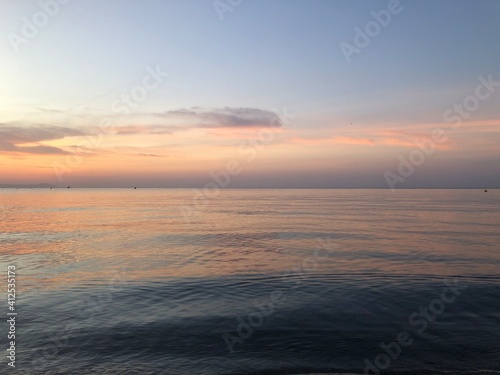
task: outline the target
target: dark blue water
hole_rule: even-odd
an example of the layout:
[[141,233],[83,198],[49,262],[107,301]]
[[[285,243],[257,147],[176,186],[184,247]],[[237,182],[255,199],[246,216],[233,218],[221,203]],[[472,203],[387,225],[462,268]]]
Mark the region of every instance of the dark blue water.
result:
[[[3,212],[2,232],[2,268],[15,263],[18,274],[16,374],[294,374],[333,373],[430,374],[500,374],[500,192],[456,191],[335,191],[306,190],[224,191],[185,221],[181,214],[183,208],[193,208],[191,190],[78,190],[73,191],[1,192]],[[3,324],[0,338],[7,344],[7,326]],[[0,373],[12,372],[5,361]]]

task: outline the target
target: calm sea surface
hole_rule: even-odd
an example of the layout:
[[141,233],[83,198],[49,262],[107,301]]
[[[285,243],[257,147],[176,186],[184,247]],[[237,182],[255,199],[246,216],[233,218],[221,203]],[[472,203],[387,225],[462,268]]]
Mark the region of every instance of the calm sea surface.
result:
[[[16,369],[12,371],[4,354],[0,373],[39,374],[301,374],[310,373],[428,374],[500,374],[500,191],[462,190],[279,190],[224,190],[215,198],[194,200],[194,190],[128,189],[5,190],[1,190],[0,255],[2,278],[5,282],[8,264],[16,267],[17,280]],[[3,351],[8,350],[6,288],[4,281],[1,309],[0,343]]]

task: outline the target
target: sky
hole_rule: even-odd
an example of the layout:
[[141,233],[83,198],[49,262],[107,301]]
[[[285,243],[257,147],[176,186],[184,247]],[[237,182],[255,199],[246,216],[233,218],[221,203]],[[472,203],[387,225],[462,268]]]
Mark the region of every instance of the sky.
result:
[[29,184],[48,183],[59,186],[90,187],[204,187],[211,183],[231,188],[500,188],[500,47],[500,3],[496,0],[389,0],[131,0],[127,1],[107,0],[0,0],[0,184]]

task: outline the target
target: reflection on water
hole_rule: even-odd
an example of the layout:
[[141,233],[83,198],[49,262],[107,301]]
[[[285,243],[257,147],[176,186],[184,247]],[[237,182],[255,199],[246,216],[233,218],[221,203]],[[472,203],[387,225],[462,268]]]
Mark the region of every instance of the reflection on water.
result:
[[[224,190],[186,223],[181,214],[182,207],[194,208],[192,190],[104,190],[1,190],[1,264],[16,264],[19,273],[18,290],[23,322],[19,347],[24,353],[20,365],[53,373],[117,373],[214,374],[252,373],[363,372],[366,358],[373,360],[380,352],[380,341],[391,342],[403,329],[410,330],[409,315],[437,297],[446,283],[457,278],[468,287],[410,347],[391,363],[389,370],[401,373],[471,370],[500,370],[500,305],[497,301],[500,289],[500,191],[452,190],[330,190]],[[259,327],[243,343],[237,333],[240,318],[259,311],[255,305],[269,304],[273,291],[283,295]],[[238,340],[232,353],[222,335],[232,332]],[[37,351],[45,345],[52,345],[52,350]]]

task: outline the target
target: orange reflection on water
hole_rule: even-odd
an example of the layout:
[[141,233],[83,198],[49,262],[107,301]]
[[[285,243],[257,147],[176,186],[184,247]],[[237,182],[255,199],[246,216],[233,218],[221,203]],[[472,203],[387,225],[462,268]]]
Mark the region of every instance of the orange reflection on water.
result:
[[[384,190],[225,190],[198,210],[193,204],[193,190],[69,189],[33,190],[4,190],[0,192],[3,207],[2,228],[2,264],[16,260],[23,281],[20,287],[24,290],[103,283],[120,274],[125,280],[148,281],[181,277],[222,277],[241,274],[276,275],[305,272],[323,275],[377,274],[392,275],[492,275],[498,272],[500,241],[497,229],[500,221],[497,211],[500,195],[498,191],[482,194],[475,190],[452,191],[423,191],[411,190],[391,192]],[[191,223],[184,221],[181,208],[197,211],[191,218]],[[329,246],[321,248],[320,242]]]

